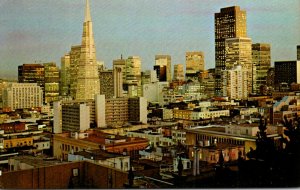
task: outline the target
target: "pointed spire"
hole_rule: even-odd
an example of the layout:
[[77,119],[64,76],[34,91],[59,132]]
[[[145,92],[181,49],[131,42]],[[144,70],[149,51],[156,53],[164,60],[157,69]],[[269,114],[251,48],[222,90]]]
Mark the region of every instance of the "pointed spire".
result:
[[89,0],[86,0],[86,4],[85,15],[85,22],[91,21],[90,7]]

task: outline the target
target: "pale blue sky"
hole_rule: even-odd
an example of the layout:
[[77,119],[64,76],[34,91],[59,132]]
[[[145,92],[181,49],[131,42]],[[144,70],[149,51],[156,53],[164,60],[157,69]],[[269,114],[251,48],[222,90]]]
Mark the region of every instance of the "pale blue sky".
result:
[[[172,65],[185,62],[185,51],[202,51],[205,53],[206,69],[215,67],[214,58],[214,13],[219,12],[222,7],[232,6],[236,5],[247,11],[247,33],[254,43],[259,42],[270,43],[272,50],[272,63],[277,60],[296,60],[296,45],[300,44],[300,0],[209,0],[90,0],[97,55],[97,59],[105,62],[106,67],[111,68],[113,59],[119,58],[122,53],[124,57],[135,55],[142,57],[142,69],[152,69],[154,64],[154,55],[159,54],[169,54],[172,58]],[[60,65],[60,57],[69,52],[71,45],[81,44],[82,26],[84,18],[84,12],[85,0],[0,0],[0,78],[17,76],[17,66],[26,63],[32,63],[36,61],[48,62],[53,61]]]

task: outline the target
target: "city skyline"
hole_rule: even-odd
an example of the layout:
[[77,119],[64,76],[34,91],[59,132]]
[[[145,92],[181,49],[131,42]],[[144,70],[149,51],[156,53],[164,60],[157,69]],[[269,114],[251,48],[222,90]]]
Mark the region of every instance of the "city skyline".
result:
[[[120,58],[122,53],[124,57],[133,56],[140,56],[142,63],[142,70],[152,69],[155,64],[155,55],[162,54],[172,55],[172,67],[176,64],[185,64],[185,53],[189,51],[203,51],[205,56],[206,69],[215,68],[214,47],[214,13],[219,12],[222,7],[239,6],[247,12],[247,32],[253,43],[271,43],[272,66],[274,61],[287,60],[296,60],[296,45],[300,44],[300,26],[296,24],[300,22],[300,2],[296,0],[291,0],[287,2],[275,1],[262,1],[258,2],[244,1],[193,1],[130,1],[99,1],[91,0],[91,12],[93,19],[94,34],[98,60],[104,61],[106,67],[111,68],[113,60]],[[25,63],[44,62],[55,62],[60,66],[60,58],[69,51],[70,47],[81,43],[83,17],[84,13],[83,7],[86,2],[82,0],[70,1],[52,1],[22,0],[0,1],[0,10],[3,15],[0,22],[4,27],[0,31],[0,40],[4,44],[0,49],[1,65],[0,78],[17,78],[17,67]],[[283,16],[282,10],[286,10]]]

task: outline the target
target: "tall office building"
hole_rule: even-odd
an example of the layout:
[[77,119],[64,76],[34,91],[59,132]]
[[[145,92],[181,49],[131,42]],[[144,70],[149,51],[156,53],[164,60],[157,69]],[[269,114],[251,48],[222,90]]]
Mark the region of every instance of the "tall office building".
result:
[[285,82],[288,86],[289,85],[292,83],[300,83],[300,61],[275,61],[275,86],[278,90],[279,89],[281,84]]
[[25,64],[18,66],[18,82],[21,83],[37,83],[38,87],[39,85],[44,91],[45,78],[45,74],[44,65],[40,64]]
[[186,52],[186,80],[189,80],[198,81],[200,71],[204,71],[205,67],[204,53],[200,51],[198,52]]
[[59,68],[55,65],[57,64],[52,62],[50,63],[44,63],[45,80],[45,84],[44,97],[45,98],[44,102],[47,103],[51,103],[54,101],[58,101],[59,97],[59,83],[60,79]]
[[83,26],[82,45],[81,43],[80,59],[78,67],[77,78],[77,85],[76,98],[77,100],[94,99],[95,94],[100,94],[100,83],[98,71],[98,67],[96,59],[96,53],[93,34],[92,22],[90,13],[89,0],[86,0],[85,19]]
[[252,68],[253,74],[253,92],[258,93],[260,92],[260,88],[262,85],[266,85],[267,73],[269,69],[271,66],[271,57],[270,44],[258,43],[254,44],[252,44],[252,62],[253,70]]
[[70,85],[69,90],[70,94],[69,95],[73,98],[71,99],[76,99],[77,85],[77,81],[78,67],[80,59],[81,45],[71,46],[70,57],[70,74],[69,72],[70,78]]
[[101,95],[105,95],[106,98],[112,98],[114,95],[114,83],[112,82],[113,80],[113,70],[101,70],[103,71],[99,71],[100,85],[100,93]]
[[241,37],[237,38],[229,38],[225,40],[225,58],[226,56],[225,63],[225,70],[229,70],[234,68],[236,66],[240,64],[243,70],[247,70],[248,76],[248,88],[247,92],[250,93],[252,92],[252,67],[252,42],[250,38],[244,38]]
[[166,81],[170,82],[172,81],[171,70],[171,56],[169,55],[156,55],[155,58],[155,65],[157,66],[164,67],[165,65],[166,69]]
[[60,96],[65,97],[69,96],[70,94],[70,54],[67,54],[62,57],[61,58],[61,63],[60,80]]
[[184,71],[183,64],[178,64],[174,65],[174,75],[173,80],[182,81],[184,81]]
[[142,92],[141,87],[141,61],[140,57],[136,56],[129,56],[126,60],[125,75],[126,73],[126,81],[124,82],[125,86],[125,88],[129,97],[140,97]]
[[231,7],[222,8],[220,12],[215,14],[215,70],[215,95],[220,96],[222,95],[222,85],[221,76],[222,70],[227,69],[225,64],[226,60],[225,49],[225,39],[232,38],[243,37],[247,37],[246,15],[246,11],[241,10],[239,6],[235,6]]
[[300,45],[298,45],[297,48],[297,60],[300,60]]

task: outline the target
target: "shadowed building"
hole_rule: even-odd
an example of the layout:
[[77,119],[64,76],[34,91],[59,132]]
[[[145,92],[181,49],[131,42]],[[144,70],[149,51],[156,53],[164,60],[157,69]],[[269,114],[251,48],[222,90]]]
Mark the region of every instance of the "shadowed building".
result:
[[18,67],[18,82],[21,83],[37,83],[37,85],[41,87],[44,92],[45,77],[45,73],[44,66],[41,64],[24,64],[19,66]]
[[157,66],[164,67],[165,65],[166,81],[170,82],[172,81],[171,70],[171,56],[169,55],[156,55],[155,58],[155,66]]
[[275,61],[275,87],[278,89],[284,83],[288,85],[289,85],[294,82],[296,83],[300,83],[300,61]]

